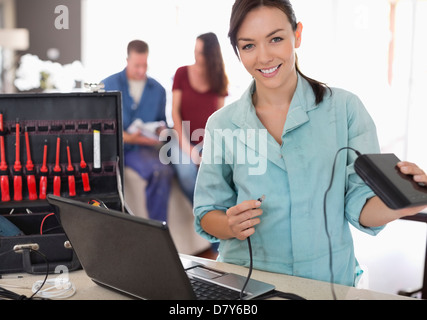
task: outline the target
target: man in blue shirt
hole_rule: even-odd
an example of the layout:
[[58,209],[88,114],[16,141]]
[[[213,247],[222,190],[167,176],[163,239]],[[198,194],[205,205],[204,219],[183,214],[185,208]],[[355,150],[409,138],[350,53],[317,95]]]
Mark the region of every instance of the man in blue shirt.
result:
[[105,90],[117,90],[122,92],[124,156],[124,165],[133,169],[148,183],[145,191],[148,214],[151,219],[166,221],[171,182],[174,173],[171,167],[160,162],[158,148],[161,143],[158,139],[145,135],[140,131],[128,130],[135,120],[145,123],[161,121],[165,121],[166,92],[162,85],[154,79],[147,76],[147,72],[149,48],[145,41],[135,40],[128,43],[127,54],[127,65],[125,69],[104,79]]

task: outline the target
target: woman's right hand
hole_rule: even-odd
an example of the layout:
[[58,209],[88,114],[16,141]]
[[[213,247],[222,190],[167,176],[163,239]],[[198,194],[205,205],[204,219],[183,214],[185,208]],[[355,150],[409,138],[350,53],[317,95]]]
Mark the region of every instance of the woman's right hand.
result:
[[260,219],[259,216],[262,215],[262,209],[260,209],[261,203],[259,200],[247,200],[235,206],[229,208],[226,212],[228,223],[229,228],[234,237],[240,240],[244,240],[253,234],[254,234],[255,230],[254,226],[260,223]]

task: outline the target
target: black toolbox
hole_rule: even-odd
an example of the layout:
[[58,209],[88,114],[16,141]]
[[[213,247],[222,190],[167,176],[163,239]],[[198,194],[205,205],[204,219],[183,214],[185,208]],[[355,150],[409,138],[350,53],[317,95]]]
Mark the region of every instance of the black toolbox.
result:
[[[0,95],[0,113],[3,119],[0,125],[0,137],[4,146],[0,166],[0,183],[1,187],[0,214],[21,231],[19,235],[0,236],[0,274],[20,272],[39,273],[53,272],[57,269],[72,271],[81,268],[73,249],[69,248],[67,239],[50,206],[44,196],[41,185],[46,185],[46,194],[50,193],[84,202],[104,203],[108,207],[125,212],[124,206],[122,181],[123,175],[122,111],[120,92],[89,92],[87,93],[42,93],[4,94]],[[37,252],[33,250],[17,250],[20,245],[36,246]],[[50,263],[48,271],[45,259]],[[8,181],[9,193],[5,188]]]

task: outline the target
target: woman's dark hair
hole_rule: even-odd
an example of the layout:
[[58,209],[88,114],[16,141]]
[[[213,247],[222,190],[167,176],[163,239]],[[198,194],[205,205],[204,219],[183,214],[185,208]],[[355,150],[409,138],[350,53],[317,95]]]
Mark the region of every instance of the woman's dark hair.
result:
[[201,40],[204,44],[203,49],[203,54],[205,58],[207,69],[207,74],[209,83],[211,90],[219,95],[227,95],[228,91],[228,78],[225,71],[225,67],[223,59],[219,42],[217,37],[214,33],[210,32],[198,36],[197,39]]
[[[273,7],[278,9],[285,13],[291,25],[294,32],[296,31],[298,23],[291,3],[287,0],[236,0],[233,6],[230,21],[230,26],[228,35],[232,46],[237,56],[239,57],[237,43],[237,34],[247,14],[254,9],[264,6],[269,7]],[[314,92],[316,99],[316,104],[322,102],[327,89],[328,89],[327,85],[323,83],[310,78],[304,75],[300,70],[298,64],[298,59],[296,56],[296,70],[302,77],[308,81]]]

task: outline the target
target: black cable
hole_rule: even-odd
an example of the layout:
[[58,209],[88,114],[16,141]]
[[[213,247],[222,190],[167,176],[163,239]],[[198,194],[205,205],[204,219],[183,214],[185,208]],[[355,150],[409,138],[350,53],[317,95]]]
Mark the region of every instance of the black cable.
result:
[[12,252],[14,252],[14,250],[12,249],[9,250],[2,253],[0,253],[0,257],[4,255],[8,254]]
[[32,252],[33,252],[39,255],[45,260],[46,264],[46,272],[45,277],[42,283],[39,287],[29,298],[29,299],[33,299],[34,296],[39,292],[46,282],[47,279],[49,274],[49,262],[47,258],[44,254],[37,250],[29,249],[31,253]]
[[[292,300],[305,300],[305,298],[303,298],[297,295],[289,293],[282,292],[275,290],[273,290],[273,291],[266,294],[262,295],[256,298],[259,299],[265,299],[273,297],[279,297]],[[240,300],[243,300],[244,290],[246,287],[250,279],[252,273],[253,267],[253,260],[252,247],[250,237],[247,237],[247,241],[248,245],[250,261],[249,270],[246,280],[241,290],[240,295]],[[264,201],[266,195],[262,195],[261,197],[257,199],[257,201],[262,202]]]
[[328,240],[329,252],[329,265],[331,276],[330,280],[331,288],[332,295],[334,300],[337,300],[334,287],[333,259],[332,256],[332,244],[327,221],[326,207],[327,195],[331,188],[333,183],[336,162],[339,152],[343,150],[348,149],[353,150],[360,157],[361,153],[353,148],[349,147],[342,147],[336,152],[333,164],[330,183],[328,188],[325,193],[324,198],[323,209],[324,215],[325,229],[327,236]]
[[[0,299],[17,300],[32,300],[36,299],[35,296],[41,289],[44,285],[45,284],[49,274],[49,262],[47,258],[44,254],[37,250],[34,250],[30,248],[25,248],[21,250],[28,250],[35,253],[39,255],[45,260],[46,264],[46,272],[45,277],[42,283],[36,291],[29,297],[15,293],[2,287],[0,287]],[[1,253],[0,256],[14,252],[16,251],[12,249],[11,250]]]
[[298,295],[292,293],[288,293],[275,290],[260,296],[255,299],[260,300],[274,298],[276,297],[288,300],[306,300],[306,299]]
[[252,273],[253,267],[253,262],[252,249],[250,237],[248,237],[247,240],[249,251],[250,260],[249,271],[245,282],[241,290],[240,295],[240,300],[243,300],[244,290],[246,287],[250,279]]
[[[240,299],[242,300],[243,298],[244,290],[246,287],[250,279],[252,272],[253,266],[253,262],[252,249],[250,237],[247,237],[248,249],[249,249],[250,263],[248,275],[240,293]],[[263,195],[256,200],[259,201],[261,203],[264,201],[265,197],[265,195]]]
[[[283,292],[275,290],[260,296],[255,299],[260,300],[262,300],[277,297],[290,300],[306,300],[306,299],[298,295],[290,293]],[[253,262],[252,249],[250,237],[248,237],[247,240],[249,249],[250,261],[249,271],[244,285],[242,288],[240,295],[240,300],[244,300],[243,299],[244,290],[247,285],[247,284],[250,279],[253,268]]]
[[[327,199],[327,195],[330,190],[332,186],[334,177],[336,161],[339,154],[342,150],[353,150],[359,157],[361,154],[359,151],[351,147],[341,147],[336,153],[334,159],[332,170],[330,183],[324,195],[324,200],[323,207],[325,227],[326,234],[328,239],[329,255],[329,265],[331,276],[330,280],[331,288],[332,295],[334,300],[337,300],[334,285],[333,259],[332,256],[332,243],[328,227],[327,216],[327,208],[326,203]],[[265,299],[273,297],[279,297],[287,299],[298,300],[305,300],[305,299],[297,295],[289,293],[286,293],[274,290],[273,292],[267,294],[260,297],[261,299]],[[250,236],[247,239],[249,250],[250,259],[250,263],[248,275],[240,293],[240,299],[243,299],[244,290],[246,287],[251,275],[253,267],[252,247],[251,245]],[[262,201],[261,199],[257,199]]]

